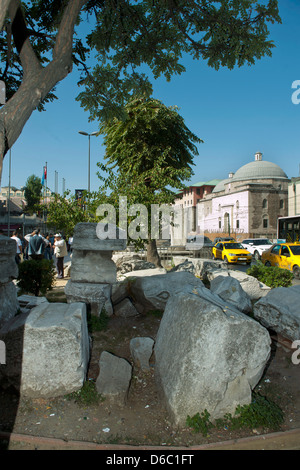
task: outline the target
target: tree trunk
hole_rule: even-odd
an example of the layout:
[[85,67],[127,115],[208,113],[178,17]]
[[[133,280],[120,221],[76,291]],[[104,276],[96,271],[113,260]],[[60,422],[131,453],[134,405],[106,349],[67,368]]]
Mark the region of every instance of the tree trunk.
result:
[[12,31],[23,70],[23,81],[19,88],[10,100],[1,108],[0,115],[0,185],[3,165],[3,160],[7,152],[17,140],[22,131],[25,124],[39,104],[58,82],[65,78],[72,69],[72,47],[74,30],[74,26],[81,9],[87,0],[69,0],[66,6],[56,38],[56,40],[53,50],[53,59],[45,68],[40,64],[30,42],[29,36],[26,29],[25,20],[23,16],[21,5],[19,0],[0,0],[0,6],[1,10],[0,21],[4,19],[3,9],[7,10],[12,23]]
[[156,240],[149,240],[147,244],[147,261],[152,263],[156,265],[154,266],[161,267],[162,267],[161,260],[157,250]]

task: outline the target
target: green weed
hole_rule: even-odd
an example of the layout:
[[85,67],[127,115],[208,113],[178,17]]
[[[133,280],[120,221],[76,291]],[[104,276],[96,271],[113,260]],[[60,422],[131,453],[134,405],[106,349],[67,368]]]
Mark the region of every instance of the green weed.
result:
[[238,406],[233,417],[229,412],[223,418],[215,420],[214,424],[210,420],[210,413],[206,410],[200,414],[198,413],[192,417],[188,416],[186,423],[190,427],[196,432],[201,432],[203,436],[207,436],[210,429],[227,427],[229,429],[234,430],[246,428],[256,428],[258,427],[270,429],[275,431],[280,428],[284,418],[283,412],[277,404],[256,393],[253,397],[252,403],[248,405]]
[[101,402],[105,400],[97,391],[95,382],[89,380],[85,381],[81,389],[77,391],[70,393],[64,397],[68,400],[73,400],[80,406],[86,406],[97,405]]

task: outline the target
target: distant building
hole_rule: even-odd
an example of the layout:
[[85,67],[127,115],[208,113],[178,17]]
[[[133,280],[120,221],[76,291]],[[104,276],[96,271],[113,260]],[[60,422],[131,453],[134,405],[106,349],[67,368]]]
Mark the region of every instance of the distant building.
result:
[[177,197],[174,202],[175,205],[180,205],[183,207],[191,207],[196,206],[197,202],[205,196],[211,193],[214,188],[221,180],[216,179],[206,182],[199,182],[191,185],[179,192]]
[[288,215],[291,216],[296,215],[300,215],[300,177],[294,177],[296,178],[291,178],[291,181],[288,186]]
[[186,241],[187,235],[192,233],[196,233],[197,229],[197,215],[196,210],[198,202],[202,200],[205,197],[211,194],[215,186],[222,180],[216,179],[205,182],[198,182],[191,185],[180,191],[174,201],[174,208],[182,210],[182,216],[180,224],[181,226],[176,235],[176,241],[175,238],[174,230],[171,231],[171,243],[177,245],[175,244],[185,245]]
[[17,188],[12,186],[9,190],[9,187],[7,186],[0,188],[0,198],[7,198],[10,191],[10,197],[16,197],[25,199],[24,198],[24,187],[23,187],[20,189]]
[[[44,222],[37,214],[29,215],[25,214],[24,211],[26,207],[26,201],[24,195],[24,187],[19,189],[12,186],[11,187],[5,186],[0,189],[0,231],[7,235],[9,226],[10,236],[14,230],[18,230],[24,234],[31,232],[34,228],[39,227],[43,230]],[[46,203],[50,201],[51,192],[48,188],[46,193],[42,196],[41,202]]]
[[277,218],[288,215],[288,187],[290,180],[282,169],[276,164],[263,160],[262,153],[256,152],[254,161],[243,166],[216,185],[211,193],[198,201],[199,207],[199,214],[197,231],[202,230],[212,239],[217,236],[228,235],[234,235],[239,239],[246,237],[265,237],[276,238],[277,224]]

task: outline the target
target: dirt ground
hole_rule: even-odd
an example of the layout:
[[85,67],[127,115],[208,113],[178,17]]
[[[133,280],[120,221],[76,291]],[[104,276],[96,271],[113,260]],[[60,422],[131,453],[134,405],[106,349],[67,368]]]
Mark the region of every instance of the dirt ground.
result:
[[[7,393],[0,393],[0,431],[6,431],[34,436],[56,438],[68,441],[72,440],[98,443],[136,445],[167,446],[190,446],[222,441],[273,432],[273,429],[246,429],[239,431],[221,428],[212,429],[206,438],[201,434],[195,434],[190,428],[178,429],[171,423],[157,390],[154,378],[155,360],[153,356],[150,361],[150,372],[142,372],[134,368],[127,402],[124,406],[112,404],[107,400],[100,401],[97,405],[81,405],[68,397],[48,399],[21,400]],[[300,365],[294,365],[291,360],[294,350],[282,346],[274,335],[272,346],[272,355],[263,377],[256,388],[263,395],[278,403],[284,412],[284,423],[280,429],[282,431],[300,428]],[[98,364],[101,352],[105,350],[132,362],[129,345],[131,338],[138,336],[147,336],[155,339],[161,318],[154,313],[126,319],[111,317],[105,330],[92,333],[92,354],[88,374],[88,381],[95,382],[99,373]],[[55,289],[52,295],[60,295],[64,301],[63,287],[60,283]],[[9,413],[13,408],[15,413]]]

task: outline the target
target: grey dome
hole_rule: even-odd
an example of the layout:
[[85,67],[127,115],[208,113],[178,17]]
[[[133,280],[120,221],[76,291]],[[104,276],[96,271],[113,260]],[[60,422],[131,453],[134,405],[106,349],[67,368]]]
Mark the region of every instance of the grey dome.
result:
[[231,182],[235,182],[247,180],[276,179],[284,179],[288,180],[288,176],[286,174],[277,164],[267,161],[262,161],[262,152],[257,152],[255,155],[255,160],[243,166],[237,170],[235,174],[231,173],[229,174],[229,178],[223,180],[216,185],[212,192],[217,193],[225,190],[225,185]]
[[268,178],[275,179],[277,178],[282,179],[288,179],[286,174],[278,165],[267,161],[257,160],[249,163],[243,166],[237,171],[231,181],[236,181],[254,179],[264,179]]
[[222,191],[226,190],[225,189],[225,184],[230,181],[232,181],[232,178],[227,178],[229,179],[225,179],[219,182],[214,188],[212,192],[212,193],[216,193]]

